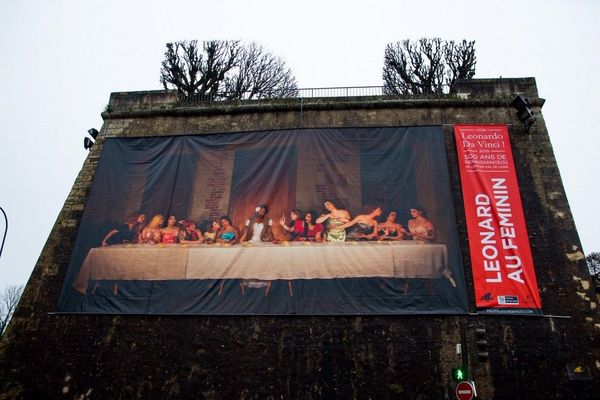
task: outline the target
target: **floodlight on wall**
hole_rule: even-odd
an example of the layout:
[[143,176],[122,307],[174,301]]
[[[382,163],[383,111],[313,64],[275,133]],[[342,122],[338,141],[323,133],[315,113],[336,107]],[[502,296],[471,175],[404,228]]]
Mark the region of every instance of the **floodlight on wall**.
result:
[[[84,141],[84,149],[89,150],[91,150],[90,149],[94,143],[95,142],[91,139],[85,136]],[[97,129],[93,128],[92,128],[87,131],[87,132],[94,140],[96,139],[99,133]]]
[[86,137],[84,139],[84,149],[89,150],[91,150],[90,149],[94,143],[90,138]]
[[90,136],[95,140],[97,138],[98,134],[99,133],[97,129],[93,128],[92,128],[87,131]]
[[536,120],[535,114],[532,109],[532,105],[527,97],[519,93],[511,103],[511,106],[517,110],[517,117],[524,125],[526,132],[529,132],[532,126]]

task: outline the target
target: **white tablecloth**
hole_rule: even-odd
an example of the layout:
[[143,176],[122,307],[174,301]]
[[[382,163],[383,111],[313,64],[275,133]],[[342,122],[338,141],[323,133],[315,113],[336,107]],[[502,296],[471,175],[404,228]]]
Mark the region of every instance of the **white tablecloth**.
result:
[[447,249],[446,245],[407,241],[385,242],[356,242],[334,243],[293,242],[278,244],[267,243],[256,245],[142,245],[120,245],[90,249],[73,284],[78,291],[85,294],[90,280],[172,280],[195,279],[256,279],[265,280],[324,279],[370,277],[409,278],[438,278],[444,276],[450,277],[447,262]]

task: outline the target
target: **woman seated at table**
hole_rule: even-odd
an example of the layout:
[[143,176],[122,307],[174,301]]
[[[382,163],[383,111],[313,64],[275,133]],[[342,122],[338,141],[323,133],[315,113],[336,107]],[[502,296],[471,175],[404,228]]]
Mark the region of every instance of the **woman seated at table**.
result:
[[225,215],[220,218],[220,223],[221,227],[218,233],[217,232],[217,237],[216,242],[222,244],[237,244],[239,240],[239,233],[237,229],[233,225],[231,220],[229,216]]
[[221,227],[218,220],[212,220],[204,233],[203,241],[207,244],[212,244],[216,242],[217,238],[217,234],[219,231]]
[[424,217],[424,209],[420,206],[416,206],[410,209],[410,213],[413,218],[408,221],[408,229],[414,240],[422,241],[427,242],[432,242],[435,238],[435,228],[432,222]]
[[332,200],[326,200],[323,204],[328,213],[326,214],[322,214],[316,219],[316,223],[323,223],[327,220],[327,229],[326,240],[330,242],[344,242],[346,239],[346,231],[341,226],[350,221],[351,217],[350,213],[344,209],[338,209]]
[[179,236],[179,243],[202,243],[203,239],[202,232],[196,226],[194,222],[190,221],[183,220],[179,222],[183,229],[180,229]]
[[144,213],[136,213],[126,219],[125,223],[109,231],[102,241],[102,246],[105,246],[123,243],[135,243],[139,241],[139,235],[144,225],[146,217]]
[[285,215],[282,216],[279,222],[283,230],[290,234],[290,240],[293,241],[299,240],[304,235],[305,231],[304,223],[302,219],[302,212],[297,209],[293,209],[290,213],[290,222],[286,223]]
[[324,228],[322,224],[313,222],[313,216],[315,213],[311,211],[307,211],[304,216],[304,233],[296,240],[303,240],[314,241],[319,242],[324,241],[325,238],[323,234]]
[[158,214],[153,216],[150,222],[140,233],[139,243],[150,244],[156,244],[161,242],[161,227],[164,222],[164,217],[162,214]]
[[340,226],[341,229],[350,228],[345,239],[348,241],[357,241],[377,239],[377,232],[376,228],[379,222],[375,218],[379,217],[382,213],[382,209],[379,207],[368,205],[363,208],[363,213],[357,216],[352,220]]
[[397,213],[395,211],[391,211],[388,215],[385,222],[378,224],[377,228],[378,236],[377,240],[404,240],[404,235],[408,233],[401,224],[396,222],[397,217]]
[[161,230],[161,244],[174,244],[178,242],[179,234],[180,230],[177,224],[177,220],[175,216],[171,215],[167,222],[167,226]]

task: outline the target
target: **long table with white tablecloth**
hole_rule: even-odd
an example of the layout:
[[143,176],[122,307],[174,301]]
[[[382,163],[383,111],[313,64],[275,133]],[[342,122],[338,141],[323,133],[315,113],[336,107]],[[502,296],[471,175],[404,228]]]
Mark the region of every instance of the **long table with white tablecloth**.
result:
[[379,242],[354,242],[332,243],[295,242],[230,245],[201,244],[187,245],[150,245],[132,244],[93,248],[89,251],[73,284],[78,291],[85,295],[90,281],[109,280],[115,281],[138,280],[244,279],[276,280],[359,278],[435,278],[446,277],[454,284],[448,265],[447,247],[443,244],[425,243],[413,241],[383,241]]

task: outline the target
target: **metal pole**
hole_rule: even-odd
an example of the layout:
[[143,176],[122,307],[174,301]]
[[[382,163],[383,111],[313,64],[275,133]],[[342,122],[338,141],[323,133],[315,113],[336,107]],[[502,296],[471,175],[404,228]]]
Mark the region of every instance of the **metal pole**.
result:
[[470,380],[469,370],[470,370],[469,366],[468,357],[469,346],[469,342],[467,338],[467,329],[470,329],[465,327],[465,323],[461,322],[460,326],[461,346],[462,366],[466,375]]
[[299,125],[301,129],[303,126],[303,102],[304,98],[303,96],[299,99],[301,100],[300,107],[300,118]]
[[2,213],[4,217],[5,221],[5,231],[3,235],[2,243],[0,246],[0,257],[1,257],[3,249],[7,234],[8,230],[8,219],[6,214],[3,208],[0,205],[0,210]]

